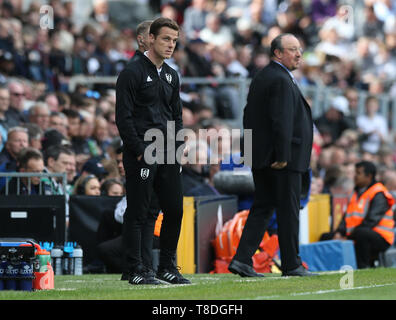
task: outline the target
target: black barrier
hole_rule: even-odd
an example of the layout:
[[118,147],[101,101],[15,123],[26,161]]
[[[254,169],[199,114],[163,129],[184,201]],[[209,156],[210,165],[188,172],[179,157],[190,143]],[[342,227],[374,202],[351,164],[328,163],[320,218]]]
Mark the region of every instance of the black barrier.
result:
[[49,242],[64,243],[66,235],[65,214],[65,196],[61,195],[52,196],[32,195],[9,195],[5,196],[0,196],[0,237],[13,237],[32,238],[39,242]]
[[[231,219],[237,212],[237,196],[205,196],[194,198],[196,211],[195,220],[195,232],[196,236],[195,243],[195,259],[198,273],[207,273],[213,269],[213,262],[215,258],[214,251],[211,242],[216,237],[216,226],[218,223],[218,211],[221,216],[223,223]],[[93,263],[97,258],[96,247],[98,243],[96,234],[102,214],[108,210],[114,211],[117,203],[121,200],[121,197],[71,196],[69,202],[69,241],[76,242],[81,246],[84,252],[84,266]]]
[[195,198],[195,206],[196,210],[195,223],[195,233],[196,237],[195,242],[195,257],[197,273],[207,273],[214,269],[213,263],[215,259],[214,250],[211,241],[215,239],[216,235],[216,226],[222,227],[221,221],[223,224],[231,219],[237,212],[238,207],[237,196],[215,196],[211,197],[199,197]]
[[69,232],[68,237],[69,241],[76,242],[81,246],[84,252],[83,260],[84,265],[88,265],[97,259],[96,251],[97,241],[97,231],[102,214],[107,211],[110,210],[114,211],[117,203],[123,198],[121,197],[95,196],[88,196],[72,195],[69,200]]

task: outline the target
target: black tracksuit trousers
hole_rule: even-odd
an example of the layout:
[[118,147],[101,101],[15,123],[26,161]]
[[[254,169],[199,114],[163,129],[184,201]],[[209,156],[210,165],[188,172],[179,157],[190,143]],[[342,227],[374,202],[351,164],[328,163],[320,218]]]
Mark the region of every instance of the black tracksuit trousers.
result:
[[122,235],[124,251],[124,270],[128,270],[129,272],[140,271],[143,266],[141,250],[141,242],[143,241],[142,232],[145,226],[153,192],[157,195],[160,207],[164,215],[160,236],[160,254],[159,269],[168,267],[174,263],[178,241],[180,233],[183,210],[183,196],[181,174],[181,168],[178,163],[172,164],[156,164],[148,165],[143,159],[139,161],[134,159],[133,162],[123,166],[126,168],[126,185],[127,207],[124,217]]

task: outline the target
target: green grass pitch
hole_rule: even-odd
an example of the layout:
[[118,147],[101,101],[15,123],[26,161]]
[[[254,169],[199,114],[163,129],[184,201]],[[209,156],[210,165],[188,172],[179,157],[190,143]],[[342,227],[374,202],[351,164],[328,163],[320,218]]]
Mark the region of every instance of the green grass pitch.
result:
[[396,299],[396,268],[378,268],[376,269],[356,270],[347,273],[335,272],[322,273],[316,277],[282,277],[278,274],[268,274],[263,278],[244,278],[231,274],[194,274],[185,276],[191,280],[192,284],[188,285],[159,285],[155,286],[143,285],[139,286],[131,285],[126,281],[120,281],[120,274],[91,274],[80,276],[55,276],[55,289],[29,292],[17,291],[0,291],[0,300],[392,300]]

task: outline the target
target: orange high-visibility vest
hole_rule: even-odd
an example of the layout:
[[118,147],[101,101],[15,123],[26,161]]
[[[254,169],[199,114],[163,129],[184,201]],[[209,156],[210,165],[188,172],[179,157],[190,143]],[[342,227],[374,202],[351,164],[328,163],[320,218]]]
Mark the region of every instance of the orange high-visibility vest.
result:
[[369,208],[371,202],[375,195],[381,192],[383,192],[387,200],[389,205],[389,209],[385,213],[383,217],[377,225],[372,229],[381,235],[388,243],[392,245],[394,241],[394,215],[392,209],[392,207],[395,202],[395,200],[382,183],[376,183],[365,191],[358,199],[355,191],[348,205],[345,220],[347,232],[346,233],[348,237],[356,226],[361,224],[365,217]]

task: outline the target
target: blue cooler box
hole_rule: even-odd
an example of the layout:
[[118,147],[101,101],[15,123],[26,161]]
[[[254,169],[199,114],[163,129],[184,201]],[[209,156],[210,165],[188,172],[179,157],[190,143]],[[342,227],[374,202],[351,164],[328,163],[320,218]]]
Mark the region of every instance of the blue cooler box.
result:
[[340,270],[342,266],[347,265],[351,266],[353,269],[357,269],[356,259],[353,241],[351,240],[331,240],[327,241],[323,241],[309,244],[300,245],[300,256],[303,262],[307,264],[310,271],[336,271]]

